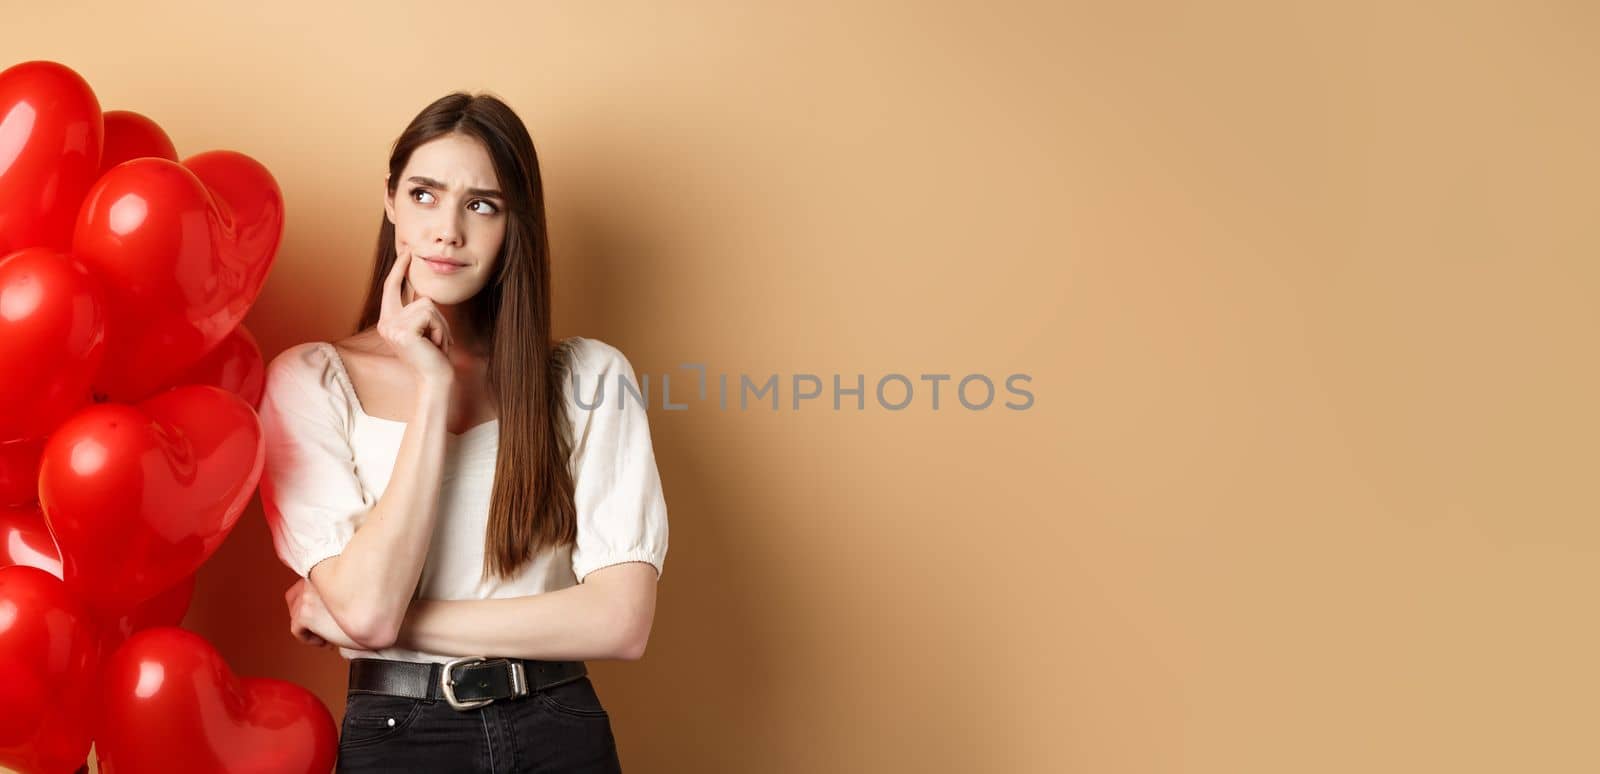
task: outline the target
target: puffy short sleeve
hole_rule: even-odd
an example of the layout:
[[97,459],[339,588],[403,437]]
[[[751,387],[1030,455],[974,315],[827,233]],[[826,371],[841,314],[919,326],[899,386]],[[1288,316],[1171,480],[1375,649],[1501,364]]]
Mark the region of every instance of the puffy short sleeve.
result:
[[376,501],[367,495],[356,473],[354,453],[349,441],[350,407],[324,345],[314,342],[292,346],[269,363],[258,413],[263,429],[266,459],[260,485],[264,513],[279,560],[303,578],[318,562],[341,552]]
[[636,394],[642,394],[630,363],[618,349],[598,340],[577,337],[566,389],[573,428],[573,464],[578,535],[571,555],[573,573],[580,583],[592,571],[622,562],[639,561],[650,563],[661,576],[668,547],[667,512],[644,407],[639,397],[619,390],[618,377],[630,383]]

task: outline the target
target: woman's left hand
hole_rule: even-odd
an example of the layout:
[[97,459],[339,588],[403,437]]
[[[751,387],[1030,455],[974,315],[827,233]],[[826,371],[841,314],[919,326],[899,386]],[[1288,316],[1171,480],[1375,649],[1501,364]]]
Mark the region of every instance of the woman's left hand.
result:
[[286,591],[285,598],[289,613],[291,634],[301,642],[322,647],[330,644],[354,650],[366,650],[366,647],[356,642],[345,633],[333,617],[313,585],[302,577]]

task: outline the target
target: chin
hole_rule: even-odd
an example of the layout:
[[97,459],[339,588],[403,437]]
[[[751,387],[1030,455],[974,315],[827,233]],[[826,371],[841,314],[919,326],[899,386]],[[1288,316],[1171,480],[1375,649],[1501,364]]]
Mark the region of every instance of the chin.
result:
[[430,281],[425,283],[419,282],[415,284],[416,293],[432,299],[436,304],[452,305],[460,303],[472,297],[482,288],[478,283]]

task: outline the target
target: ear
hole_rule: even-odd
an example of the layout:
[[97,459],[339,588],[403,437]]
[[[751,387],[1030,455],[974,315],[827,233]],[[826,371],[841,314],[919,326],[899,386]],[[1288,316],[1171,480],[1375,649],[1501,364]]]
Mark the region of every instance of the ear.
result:
[[395,216],[393,195],[388,190],[388,184],[389,176],[386,175],[384,181],[383,197],[386,217],[390,224],[395,224]]

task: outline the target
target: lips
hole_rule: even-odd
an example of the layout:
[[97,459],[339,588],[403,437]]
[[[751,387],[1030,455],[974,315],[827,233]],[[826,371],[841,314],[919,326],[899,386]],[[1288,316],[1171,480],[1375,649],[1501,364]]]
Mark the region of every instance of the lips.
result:
[[448,257],[440,256],[419,256],[419,258],[425,261],[456,266],[465,266],[466,264]]

